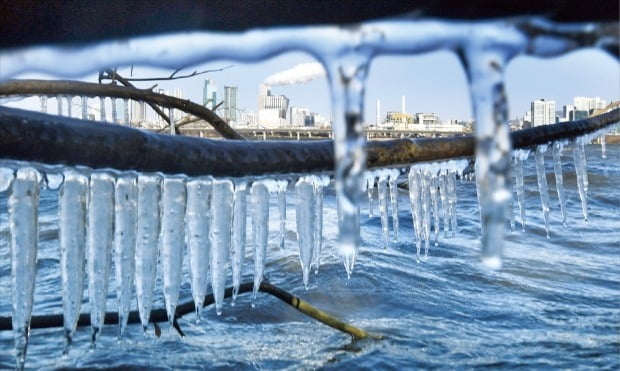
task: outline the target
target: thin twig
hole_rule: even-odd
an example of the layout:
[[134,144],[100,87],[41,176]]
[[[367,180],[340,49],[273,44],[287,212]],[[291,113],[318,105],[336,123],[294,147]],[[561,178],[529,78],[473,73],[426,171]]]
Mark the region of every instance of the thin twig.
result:
[[[171,75],[167,77],[158,77],[142,78],[134,77],[124,78],[128,81],[163,81],[181,79],[189,78],[209,73],[216,72],[220,72],[230,68],[234,67],[234,65],[229,65],[224,67],[216,69],[205,70],[201,71],[195,71],[191,73],[184,75],[176,76],[176,74],[186,67],[176,69],[178,70],[173,71]],[[110,78],[109,76],[105,78]]]

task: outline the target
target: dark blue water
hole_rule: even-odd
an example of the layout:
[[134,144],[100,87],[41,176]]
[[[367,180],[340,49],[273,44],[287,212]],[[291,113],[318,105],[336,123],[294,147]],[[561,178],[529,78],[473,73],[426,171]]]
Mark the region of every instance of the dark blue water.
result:
[[[295,369],[331,368],[340,369],[493,367],[620,369],[620,145],[608,145],[607,160],[602,160],[599,146],[587,147],[590,221],[583,222],[572,156],[563,156],[564,181],[567,197],[568,228],[562,227],[550,155],[546,161],[551,203],[551,237],[546,239],[533,158],[524,164],[528,223],[524,233],[518,230],[508,235],[503,270],[495,272],[485,269],[479,262],[479,218],[474,183],[459,181],[457,209],[459,228],[456,238],[440,239],[439,247],[431,247],[429,260],[417,263],[407,193],[400,192],[400,241],[383,250],[379,217],[368,219],[366,208],[362,209],[362,236],[364,241],[353,276],[349,282],[335,249],[336,217],[333,190],[325,198],[324,258],[319,275],[312,275],[309,291],[303,288],[294,232],[294,196],[289,192],[289,217],[286,249],[282,252],[276,247],[278,226],[276,204],[272,201],[267,277],[270,281],[298,295],[318,307],[371,332],[386,335],[386,340],[352,342],[349,337],[306,317],[266,294],[259,294],[256,308],[250,308],[250,295],[242,295],[234,308],[226,301],[223,315],[218,318],[213,308],[207,309],[204,321],[197,324],[192,313],[179,322],[188,337],[182,339],[162,323],[163,336],[157,340],[150,331],[145,339],[139,326],[131,325],[124,340],[116,341],[116,326],[107,326],[95,350],[89,350],[90,328],[79,328],[69,358],[61,358],[63,335],[60,329],[32,330],[27,362],[29,368],[83,368],[102,367],[169,369],[234,368]],[[40,249],[34,314],[61,313],[56,192],[41,191]],[[6,194],[0,196],[1,224],[0,234],[0,315],[10,315],[9,263],[6,216]],[[12,333],[3,331],[0,335],[0,368],[14,367]],[[181,301],[191,300],[187,274],[181,292]],[[110,291],[108,310],[115,310],[114,291]],[[245,281],[251,280],[252,265],[247,261]],[[156,307],[164,307],[159,285]],[[86,301],[82,312],[89,311]],[[252,251],[248,243],[248,259]]]

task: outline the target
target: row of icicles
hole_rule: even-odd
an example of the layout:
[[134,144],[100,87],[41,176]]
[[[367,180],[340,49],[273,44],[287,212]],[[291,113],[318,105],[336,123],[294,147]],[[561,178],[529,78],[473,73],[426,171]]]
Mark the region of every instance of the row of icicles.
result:
[[[276,194],[280,220],[278,247],[284,248],[286,221],[286,193],[289,181],[264,179],[252,181],[146,174],[131,172],[93,171],[83,168],[66,168],[60,174],[53,171],[42,173],[32,167],[0,167],[0,191],[10,190],[8,201],[12,278],[13,325],[18,366],[24,365],[33,300],[38,240],[38,196],[41,183],[53,190],[59,190],[59,238],[66,354],[69,349],[82,304],[84,280],[77,278],[87,276],[93,345],[103,326],[111,265],[114,260],[120,337],[126,327],[135,285],[137,305],[143,328],[147,327],[152,304],[159,254],[161,265],[165,306],[171,324],[176,309],[182,277],[181,269],[186,245],[189,264],[192,294],[199,319],[209,280],[214,295],[216,312],[221,315],[229,261],[232,267],[233,305],[236,299],[243,269],[246,241],[246,221],[249,214],[252,222],[252,242],[254,257],[254,300],[263,277],[267,250],[270,194]],[[468,165],[469,160],[452,160],[444,162],[412,165],[408,170],[409,197],[418,259],[423,245],[425,258],[432,239],[437,246],[443,220],[444,237],[453,236],[457,230],[456,207],[456,182]],[[304,285],[308,286],[310,269],[318,270],[321,256],[323,213],[323,190],[329,183],[329,177],[309,175],[298,178],[295,185],[297,238]],[[366,172],[369,217],[373,217],[374,199],[378,200],[385,247],[389,244],[388,198],[392,209],[393,240],[398,241],[398,181],[402,173],[396,169],[381,169]],[[572,150],[584,216],[587,220],[587,178],[584,145],[588,137],[574,139]],[[522,228],[526,223],[522,164],[529,154],[529,150],[514,150],[513,155],[514,186],[520,210]],[[549,204],[543,156],[549,146],[541,145],[535,151],[537,176],[547,234],[549,230]],[[551,143],[558,196],[564,224],[566,220],[561,163],[562,142]],[[251,208],[247,213],[246,198],[249,193]],[[514,228],[514,213],[510,207],[510,221]]]
[[[122,122],[118,116],[119,107],[117,105],[117,98],[110,98],[111,102],[111,123],[122,123],[128,126],[130,125],[129,104],[129,99],[123,99],[123,118]],[[62,116],[73,117],[73,109],[75,98],[74,96],[64,96],[60,95],[55,97],[57,105],[57,115]],[[99,121],[106,122],[107,120],[106,105],[106,97],[98,97],[99,103],[98,111],[100,115]],[[80,98],[81,116],[82,120],[89,120],[88,113],[88,97],[83,96]],[[48,113],[48,96],[40,96],[40,111],[43,113]]]

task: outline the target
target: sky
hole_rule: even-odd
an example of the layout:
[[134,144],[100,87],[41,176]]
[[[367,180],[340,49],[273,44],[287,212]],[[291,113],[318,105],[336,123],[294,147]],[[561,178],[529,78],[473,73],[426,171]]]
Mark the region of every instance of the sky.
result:
[[[401,111],[401,96],[406,97],[406,111],[410,113],[435,113],[443,120],[470,120],[472,116],[466,77],[456,57],[450,52],[445,51],[414,56],[378,57],[372,62],[366,86],[365,103],[365,122],[374,122],[376,115],[376,100],[380,99],[382,117],[388,111]],[[558,111],[565,104],[571,104],[574,96],[598,96],[608,101],[620,99],[620,67],[615,59],[599,50],[585,49],[557,57],[545,59],[521,56],[511,61],[506,69],[505,79],[509,102],[509,118],[523,117],[529,109],[531,100],[542,98],[555,101]],[[238,86],[238,107],[247,111],[257,111],[257,98],[259,84],[272,74],[291,68],[301,63],[314,62],[313,57],[300,53],[287,53],[260,63],[249,64],[223,60],[187,68],[184,73],[234,66],[220,72],[213,72],[188,79],[158,82],[158,87],[169,91],[179,87],[183,92],[185,98],[201,103],[204,80],[208,78],[216,82],[219,96],[223,96],[223,86]],[[272,87],[272,94],[283,94],[290,98],[290,106],[305,107],[328,118],[331,114],[328,86],[325,77],[304,84]],[[173,71],[134,65],[133,75],[137,77],[167,76]],[[10,106],[39,109],[38,99],[29,99],[18,102],[10,102]],[[24,74],[18,78],[51,78],[51,76],[35,74]],[[97,73],[79,78],[84,81],[97,82]],[[120,67],[119,72],[125,76],[130,76],[130,67]],[[153,86],[155,82],[145,82],[135,84],[144,89]]]

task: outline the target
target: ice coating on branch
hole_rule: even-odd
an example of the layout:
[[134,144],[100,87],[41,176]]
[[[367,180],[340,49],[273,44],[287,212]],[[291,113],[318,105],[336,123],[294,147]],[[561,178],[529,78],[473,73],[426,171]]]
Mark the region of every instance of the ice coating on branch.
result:
[[212,179],[209,177],[199,177],[188,180],[186,185],[187,193],[186,222],[186,234],[192,294],[196,312],[196,320],[200,321],[205,296],[208,286],[209,263],[210,257],[210,248],[209,234],[210,228],[209,217],[211,202]]
[[565,227],[567,226],[566,221],[565,201],[565,197],[563,183],[563,175],[561,157],[562,151],[564,146],[562,142],[557,141],[553,143],[552,153],[553,155],[553,163],[555,178],[556,185],[556,189],[559,201],[562,217],[562,222]]
[[313,182],[314,192],[314,203],[313,207],[314,219],[314,233],[313,264],[315,268],[315,274],[317,274],[319,269],[322,249],[323,211],[323,188],[328,186],[330,182],[330,178],[327,176],[312,176],[311,178]]
[[63,107],[62,96],[58,95],[56,96],[57,106],[57,114],[58,116],[62,116],[63,112]]
[[161,176],[152,174],[139,174],[137,181],[138,192],[137,211],[137,222],[135,260],[135,277],[137,304],[141,322],[145,336],[148,325],[152,306],[153,294],[156,276],[158,249],[158,242],[160,226],[160,207],[161,185]]
[[398,192],[398,186],[397,182],[401,172],[397,169],[392,169],[389,176],[388,181],[390,196],[392,216],[393,226],[393,234],[394,242],[398,242],[399,231],[399,227]]
[[523,167],[523,161],[527,159],[529,156],[530,151],[528,150],[518,149],[513,151],[513,163],[512,168],[515,179],[515,185],[518,203],[519,205],[522,231],[525,231],[526,217],[525,195],[524,190]]
[[535,153],[536,165],[537,179],[538,183],[542,209],[544,219],[547,238],[549,238],[549,215],[550,205],[548,191],[548,187],[547,183],[546,174],[544,162],[544,154],[547,149],[547,145],[538,145]]
[[91,344],[94,348],[95,343],[103,328],[111,264],[114,235],[114,179],[111,174],[101,171],[94,171],[90,177],[90,187],[88,211],[87,262],[90,313],[92,333],[91,338]]
[[299,254],[300,262],[303,274],[303,280],[305,288],[308,289],[309,275],[313,257],[313,251],[315,243],[314,240],[315,235],[314,231],[315,217],[314,209],[315,205],[314,194],[314,188],[311,180],[306,177],[302,177],[297,182],[295,186],[296,194],[296,218],[299,248]]
[[86,96],[82,96],[81,98],[81,102],[82,116],[81,115],[82,120],[87,120],[88,118],[88,99]]
[[73,97],[71,96],[66,96],[67,104],[67,117],[72,117],[72,103]]
[[87,176],[73,169],[67,169],[64,173],[65,180],[60,190],[58,204],[59,220],[60,268],[61,273],[63,305],[63,318],[65,341],[63,354],[68,354],[81,309],[84,285],[86,233],[86,208],[89,182]]
[[24,368],[29,336],[30,322],[33,304],[38,243],[38,221],[39,175],[35,168],[25,167],[17,170],[15,178],[10,189],[8,200],[8,215],[10,243],[11,273],[12,324],[14,340],[14,350],[16,358],[16,368],[20,370]]
[[106,112],[105,101],[105,97],[99,97],[100,107],[100,121],[105,122],[106,122]]
[[252,305],[254,307],[257,294],[259,290],[263,277],[268,239],[269,211],[269,189],[271,188],[277,191],[277,186],[272,187],[272,183],[268,181],[259,181],[253,183],[250,192],[252,208],[252,227],[254,255],[254,281]]
[[375,186],[375,182],[376,176],[374,172],[368,171],[370,172],[366,172],[366,188],[368,199],[368,214],[369,218],[374,216],[373,207],[373,194]]
[[40,111],[43,113],[47,113],[47,100],[48,100],[47,96],[40,96]]
[[279,246],[281,250],[284,249],[285,240],[286,224],[286,194],[288,183],[288,181],[284,180],[277,183],[277,190],[278,206],[280,222],[279,223]]
[[383,237],[383,247],[387,248],[389,241],[389,232],[388,209],[388,186],[387,188],[389,172],[385,171],[381,171],[378,176],[378,189],[379,207],[381,222]]
[[162,268],[164,299],[169,322],[172,327],[179,294],[182,274],[181,270],[182,266],[185,243],[185,231],[183,227],[186,210],[186,194],[185,179],[180,176],[167,176],[163,178],[162,187],[162,199],[161,203],[162,211],[160,245],[160,249]]
[[421,183],[419,170],[415,167],[411,167],[408,175],[409,187],[409,194],[411,209],[413,223],[416,240],[416,258],[419,260],[421,248],[422,234],[422,217],[421,194]]
[[585,153],[584,145],[585,139],[582,137],[578,137],[573,140],[572,145],[572,150],[576,174],[577,180],[578,190],[581,201],[584,220],[587,221],[588,217],[587,196],[588,184]]
[[234,199],[232,247],[231,251],[233,291],[232,300],[231,304],[234,305],[237,297],[242,276],[245,256],[246,236],[247,210],[247,204],[246,200],[247,186],[245,182],[240,182],[235,184]]
[[114,248],[115,252],[114,257],[116,286],[119,320],[118,335],[119,339],[123,334],[126,328],[132,300],[135,271],[136,222],[137,204],[137,179],[135,173],[123,173],[117,177],[115,188]]
[[113,97],[111,97],[111,107],[112,123],[114,124],[118,123],[117,110],[117,99]]
[[227,267],[230,256],[233,200],[234,195],[233,184],[230,180],[222,179],[214,179],[212,183],[211,213],[210,220],[210,237],[211,253],[210,257],[211,265],[211,281],[212,289],[215,301],[216,313],[221,316],[226,282]]

